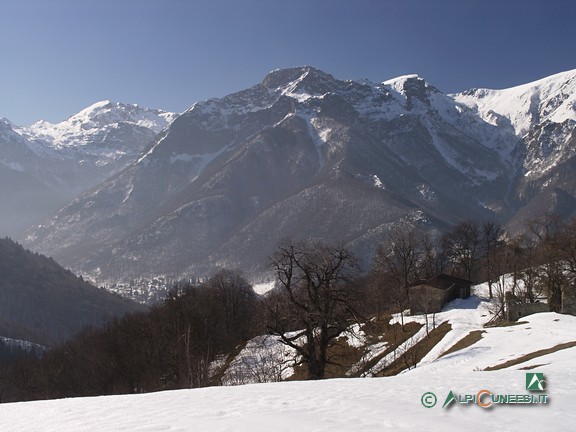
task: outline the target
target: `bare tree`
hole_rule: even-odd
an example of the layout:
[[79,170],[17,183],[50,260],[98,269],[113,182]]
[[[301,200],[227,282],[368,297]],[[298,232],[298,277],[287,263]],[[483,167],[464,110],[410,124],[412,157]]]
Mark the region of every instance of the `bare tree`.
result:
[[540,267],[540,279],[545,288],[548,296],[548,301],[551,311],[559,312],[561,309],[561,304],[562,288],[566,283],[564,263],[563,259],[567,255],[562,252],[566,250],[562,240],[564,227],[559,216],[547,214],[530,222],[529,227],[530,231],[538,243],[538,248],[540,252],[540,260],[542,264]]
[[403,226],[398,226],[391,232],[383,244],[377,251],[375,256],[372,270],[374,277],[385,291],[395,310],[400,313],[402,328],[404,328],[404,311],[408,306],[407,287],[417,281],[422,274],[429,276],[428,271],[436,266],[436,254],[430,238],[411,227]]
[[350,325],[352,321],[358,321],[355,305],[358,301],[352,282],[357,276],[358,270],[355,260],[349,251],[342,247],[333,247],[318,243],[289,243],[280,247],[272,259],[272,266],[277,276],[281,292],[271,310],[271,317],[268,327],[269,333],[280,337],[282,342],[296,350],[307,367],[309,379],[322,379],[325,375],[325,369],[328,362],[328,349],[332,341],[339,337]]
[[447,256],[450,258],[453,265],[453,272],[469,280],[474,279],[480,254],[481,240],[480,229],[478,223],[473,221],[464,221],[454,227],[452,231],[444,235],[442,239],[443,248]]
[[506,293],[508,289],[506,274],[511,265],[510,263],[514,258],[514,254],[515,246],[511,246],[508,244],[503,247],[497,248],[493,256],[492,265],[490,269],[492,273],[492,294],[494,301],[490,303],[491,312],[492,312],[494,316],[491,321],[497,322],[503,320],[505,317],[505,303]]
[[441,253],[440,249],[429,233],[424,233],[420,238],[421,255],[419,269],[420,277],[428,278],[438,274],[444,273],[446,266],[446,256]]
[[[416,333],[406,340],[404,344],[397,349],[400,349],[400,356],[403,360],[407,370],[415,369],[417,365],[422,353],[419,344],[418,346],[419,341],[416,336]],[[427,335],[428,333],[428,327],[427,329]]]
[[[567,223],[560,223],[554,234],[549,238],[550,248],[554,251],[555,257],[559,262],[561,268],[564,275],[569,276],[573,284],[576,277],[576,217]],[[570,283],[567,279],[565,283]]]
[[566,270],[570,272],[574,278],[576,275],[576,216],[566,225],[562,231],[560,247],[561,249],[562,258],[566,264]]
[[496,258],[498,250],[503,245],[503,239],[502,239],[504,232],[500,225],[493,221],[486,221],[481,228],[481,243],[484,261],[489,290],[489,298],[493,299],[493,285],[496,279],[500,275]]
[[398,286],[405,288],[411,283],[418,279],[419,270],[419,266],[423,252],[417,234],[413,228],[407,229],[400,227],[396,227],[390,234],[383,246],[379,248],[376,257],[376,265],[396,280]]

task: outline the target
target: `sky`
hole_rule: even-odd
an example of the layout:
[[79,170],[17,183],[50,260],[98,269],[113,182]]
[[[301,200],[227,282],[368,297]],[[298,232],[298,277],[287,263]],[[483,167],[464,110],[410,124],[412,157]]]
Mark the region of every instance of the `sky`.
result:
[[226,95],[259,83],[269,71],[279,68],[307,65],[317,67],[341,79],[368,79],[377,83],[402,75],[416,73],[446,94],[476,87],[506,88],[576,68],[576,3],[572,0],[0,0],[0,115],[23,127],[39,120],[59,122],[97,101],[111,100],[181,113],[197,101]]

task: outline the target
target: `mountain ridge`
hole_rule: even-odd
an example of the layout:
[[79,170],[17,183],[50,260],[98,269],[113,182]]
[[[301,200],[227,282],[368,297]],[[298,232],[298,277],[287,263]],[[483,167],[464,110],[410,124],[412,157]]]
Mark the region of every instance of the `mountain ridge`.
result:
[[[346,243],[362,257],[368,256],[386,232],[402,221],[441,231],[464,219],[496,219],[517,230],[530,213],[562,209],[566,217],[575,211],[566,205],[576,194],[574,182],[569,173],[576,160],[572,156],[576,122],[572,119],[575,70],[519,87],[534,95],[548,88],[561,88],[569,116],[561,123],[554,123],[554,117],[534,116],[530,110],[515,109],[523,115],[513,119],[518,124],[531,120],[529,131],[520,136],[509,118],[480,104],[480,91],[447,96],[415,74],[378,83],[340,80],[311,66],[271,71],[260,83],[222,98],[198,102],[163,129],[130,166],[61,210],[55,218],[27,233],[26,244],[57,257],[68,266],[97,278],[114,278],[153,272],[160,274],[205,274],[218,267],[240,267],[250,275],[263,274],[266,259],[283,237],[311,237]],[[529,164],[536,176],[527,176]],[[551,110],[551,102],[538,108]],[[525,96],[513,103],[525,104]],[[493,90],[492,99],[501,94]]]

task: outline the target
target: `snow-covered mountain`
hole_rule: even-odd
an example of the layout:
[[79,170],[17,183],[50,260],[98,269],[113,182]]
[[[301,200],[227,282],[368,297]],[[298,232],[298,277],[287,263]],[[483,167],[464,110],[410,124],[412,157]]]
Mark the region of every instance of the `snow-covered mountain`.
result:
[[496,127],[497,134],[493,137],[480,137],[497,149],[504,158],[512,161],[514,165],[512,197],[516,203],[511,224],[517,228],[534,216],[549,211],[554,211],[564,215],[573,215],[576,210],[576,184],[574,174],[576,170],[576,69],[554,75],[531,83],[503,90],[474,89],[454,96],[457,102],[471,109],[471,114]]
[[317,238],[344,243],[366,258],[389,228],[401,220],[440,231],[463,219],[495,218],[515,228],[524,217],[546,210],[574,214],[576,189],[574,148],[576,70],[507,90],[475,90],[448,96],[415,74],[378,83],[339,80],[320,70],[307,66],[273,71],[262,82],[246,90],[222,98],[198,102],[164,129],[131,165],[62,209],[55,218],[27,232],[26,245],[58,258],[61,263],[101,279],[161,274],[202,274],[217,266],[238,267],[256,275],[266,268],[266,260],[283,237]]
[[150,130],[154,133],[158,133],[168,125],[177,115],[172,113],[140,107],[136,105],[117,103],[106,100],[94,104],[58,124],[53,124],[43,121],[39,121],[31,126],[17,129],[22,134],[43,147],[47,144],[52,148],[58,150],[65,148],[82,147],[91,147],[106,157],[106,151],[113,147],[107,140],[107,136],[125,125],[130,125]]
[[57,124],[41,121],[29,127],[18,127],[6,119],[0,119],[0,195],[9,205],[2,207],[0,228],[3,235],[12,235],[47,217],[76,196],[94,186],[132,162],[147,144],[175,118],[176,114],[129,105],[105,101],[93,105]]

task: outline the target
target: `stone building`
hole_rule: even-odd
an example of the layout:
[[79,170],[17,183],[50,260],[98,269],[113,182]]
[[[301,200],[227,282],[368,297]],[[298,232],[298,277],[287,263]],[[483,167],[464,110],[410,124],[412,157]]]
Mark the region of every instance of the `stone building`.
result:
[[440,274],[427,280],[418,281],[415,285],[408,287],[408,295],[411,314],[432,313],[441,311],[444,305],[448,302],[457,298],[466,298],[470,296],[471,286],[471,282],[467,280],[445,274]]
[[[514,321],[531,314],[543,312],[551,312],[548,303],[542,302],[526,303],[522,302],[514,295],[510,292],[506,292],[505,299],[505,321]],[[561,300],[561,313],[565,314],[576,315],[576,287],[573,283],[563,288]]]
[[505,304],[504,313],[506,321],[515,321],[525,316],[542,312],[549,312],[550,310],[548,303],[540,302],[528,303],[524,303],[519,300],[518,297],[510,292],[505,292]]

